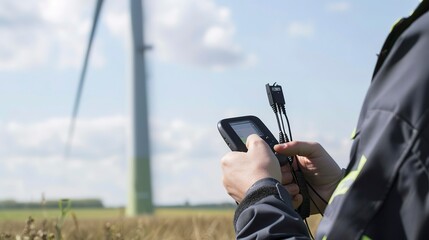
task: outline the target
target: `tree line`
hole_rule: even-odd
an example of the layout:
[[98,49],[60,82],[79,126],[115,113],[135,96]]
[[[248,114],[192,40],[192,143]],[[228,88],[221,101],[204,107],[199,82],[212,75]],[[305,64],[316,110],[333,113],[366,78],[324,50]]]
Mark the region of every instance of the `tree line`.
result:
[[[50,209],[54,209],[59,207],[59,201],[62,201],[60,200],[48,200],[40,202],[20,202],[13,200],[0,200],[0,209],[38,209],[43,208]],[[75,209],[76,208],[104,208],[103,202],[99,199],[70,199],[71,203],[71,207]]]

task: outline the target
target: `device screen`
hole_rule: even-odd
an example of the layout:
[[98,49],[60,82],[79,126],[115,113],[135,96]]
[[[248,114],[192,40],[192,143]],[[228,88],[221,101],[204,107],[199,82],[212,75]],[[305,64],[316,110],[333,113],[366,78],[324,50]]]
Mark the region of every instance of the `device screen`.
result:
[[233,129],[237,134],[243,143],[245,144],[248,136],[252,134],[256,134],[260,136],[262,136],[262,133],[252,121],[246,120],[245,121],[233,122],[230,123],[230,124]]

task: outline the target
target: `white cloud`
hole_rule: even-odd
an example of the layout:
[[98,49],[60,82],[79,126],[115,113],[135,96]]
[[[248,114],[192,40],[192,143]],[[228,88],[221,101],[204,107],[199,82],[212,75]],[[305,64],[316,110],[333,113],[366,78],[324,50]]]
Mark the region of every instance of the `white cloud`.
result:
[[[123,116],[108,116],[106,117],[81,119],[77,122],[76,131],[71,157],[66,162],[63,157],[65,138],[69,123],[67,118],[48,119],[37,123],[0,123],[0,184],[0,199],[9,198],[38,201],[43,191],[48,198],[81,197],[100,197],[109,205],[122,205],[127,203],[128,179],[127,133],[128,119]],[[150,124],[152,157],[151,162],[154,199],[157,204],[174,204],[186,202],[199,203],[231,201],[222,186],[221,177],[220,158],[229,151],[215,127],[195,123],[181,119],[152,119]],[[351,140],[344,140],[317,130],[313,127],[306,126],[297,130],[297,139],[319,140],[335,159],[347,160]],[[343,168],[346,163],[338,162]]]
[[[221,181],[221,172],[219,160],[224,153],[226,148],[219,135],[214,127],[190,123],[180,119],[176,119],[165,121],[159,119],[153,122],[153,142],[152,146],[153,152],[153,165],[154,173],[153,178],[157,191],[154,196],[156,201],[161,204],[166,204],[172,201],[175,203],[182,203],[188,200],[192,203],[203,202],[226,201],[230,200],[223,189]],[[170,196],[175,196],[173,200]]]
[[[126,131],[128,124],[127,118],[120,116],[111,116],[107,117],[80,119],[76,125],[76,133],[70,158],[66,161],[63,156],[64,146],[69,122],[67,118],[48,119],[37,123],[20,123],[16,122],[0,123],[0,186],[2,190],[0,194],[0,199],[9,198],[38,201],[43,191],[48,198],[81,197],[101,197],[108,205],[115,205],[126,204],[128,180],[128,161],[126,145],[127,141]],[[151,127],[152,135],[152,171],[155,202],[161,204],[182,203],[189,199],[192,203],[230,200],[221,186],[219,158],[224,152],[225,148],[220,138],[212,138],[218,135],[212,127],[199,126],[177,119],[169,121],[152,121]],[[173,192],[175,197],[171,198]]]
[[287,30],[289,35],[293,37],[300,38],[308,38],[313,36],[315,32],[314,26],[312,23],[308,22],[293,22],[289,24]]
[[333,2],[328,4],[327,3],[326,9],[330,12],[346,12],[350,10],[351,8],[351,3],[349,2]]
[[148,12],[148,38],[155,46],[155,52],[160,58],[171,61],[183,62],[215,69],[220,69],[232,66],[242,66],[250,63],[254,57],[244,52],[241,48],[234,40],[235,28],[231,19],[229,9],[216,5],[213,0],[164,0],[162,1],[151,1],[148,6],[151,11]]
[[[95,1],[76,0],[75,1],[37,0],[28,2],[16,1],[0,1],[0,36],[0,69],[14,70],[23,69],[48,65],[63,68],[80,68],[82,63],[92,22]],[[167,61],[183,63],[215,69],[221,69],[233,66],[246,66],[256,63],[255,56],[245,53],[234,40],[235,30],[229,9],[218,5],[212,0],[159,0],[146,2],[145,11],[147,44],[154,45],[154,54],[159,58]],[[127,1],[106,1],[102,9],[101,24],[105,24],[112,34],[122,39],[128,49],[130,40],[130,15]],[[105,60],[101,50],[104,42],[97,33],[90,63],[98,67],[103,66]]]
[[125,145],[126,135],[125,131],[126,123],[126,118],[119,116],[111,117],[78,120],[77,124],[76,133],[70,159],[65,160],[63,155],[66,136],[69,122],[67,118],[48,119],[44,121],[33,123],[22,123],[12,122],[0,124],[0,170],[2,191],[0,198],[14,198],[20,200],[37,200],[43,191],[49,198],[72,197],[101,197],[110,205],[124,204],[126,193],[126,154]]
[[[165,61],[189,64],[214,69],[222,69],[234,66],[245,66],[254,64],[256,61],[254,55],[245,53],[241,48],[234,40],[235,32],[235,28],[231,19],[231,14],[229,9],[225,7],[219,6],[212,0],[159,0],[155,1],[146,1],[145,9],[146,19],[145,25],[146,31],[146,43],[154,46],[153,53],[160,59]],[[125,20],[128,16],[127,9],[119,7],[112,7],[106,14],[106,24],[113,32],[122,38],[129,35],[129,20]],[[124,39],[128,42],[130,39]]]
[[[38,1],[0,1],[0,34],[2,37],[0,40],[0,69],[12,70],[23,69],[48,65],[63,68],[71,67],[76,68],[81,66],[90,28],[94,6],[94,1],[88,1],[82,0],[70,1],[40,0]],[[104,59],[98,47],[96,45],[92,55],[92,63],[96,66],[102,66]]]

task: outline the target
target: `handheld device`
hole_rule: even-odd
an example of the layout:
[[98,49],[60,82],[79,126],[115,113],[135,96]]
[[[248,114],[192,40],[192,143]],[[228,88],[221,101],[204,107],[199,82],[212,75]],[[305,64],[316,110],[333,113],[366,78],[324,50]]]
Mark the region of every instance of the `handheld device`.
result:
[[218,129],[221,135],[229,147],[232,151],[236,151],[247,152],[246,141],[248,136],[252,134],[256,134],[260,136],[270,147],[277,157],[281,166],[287,163],[287,157],[283,155],[277,154],[273,149],[274,145],[278,144],[277,140],[260,119],[255,116],[243,116],[239,117],[229,118],[219,121],[218,125]]
[[[281,167],[288,162],[291,166],[294,160],[294,156],[286,156],[276,153],[273,148],[278,142],[277,140],[260,119],[254,116],[244,116],[240,117],[230,118],[221,120],[218,124],[218,129],[226,143],[232,151],[238,151],[247,152],[247,148],[245,144],[248,136],[252,134],[257,134],[267,143],[276,155]],[[275,115],[279,129],[279,142],[282,143],[292,141],[292,135],[288,118],[286,112],[284,95],[281,86],[275,83],[272,85],[266,83],[266,90],[269,103]],[[310,200],[312,201],[308,192],[307,183],[301,170],[298,163],[296,171],[291,167],[294,180],[298,185],[301,193],[303,197],[303,201],[299,208],[296,210],[304,220],[306,218],[310,215]],[[289,137],[284,124],[283,117],[285,118],[288,127]],[[312,188],[315,193],[323,200],[314,189]]]

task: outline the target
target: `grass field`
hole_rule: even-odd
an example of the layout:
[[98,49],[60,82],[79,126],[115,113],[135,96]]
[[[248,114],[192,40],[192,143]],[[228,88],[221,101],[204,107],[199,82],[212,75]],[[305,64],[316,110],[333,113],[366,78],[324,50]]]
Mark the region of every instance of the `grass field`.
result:
[[[158,208],[153,216],[144,216],[132,218],[125,216],[123,209],[77,209],[69,212],[62,225],[59,233],[55,225],[61,222],[60,214],[60,210],[0,210],[0,239],[58,239],[59,235],[64,239],[168,239],[185,239],[189,240],[196,239],[234,239],[234,234],[232,222],[234,211],[231,209],[182,209]],[[308,220],[313,229],[317,226],[319,218],[312,218]]]

